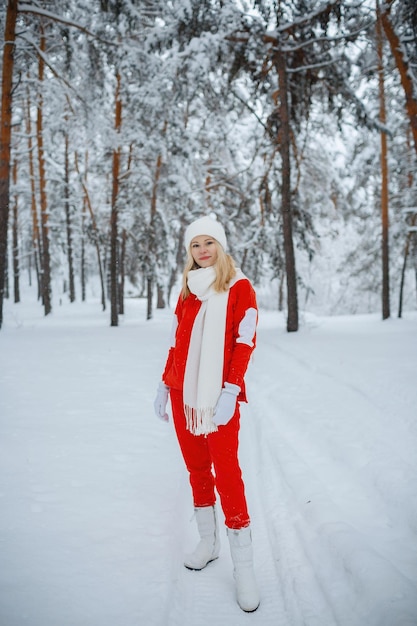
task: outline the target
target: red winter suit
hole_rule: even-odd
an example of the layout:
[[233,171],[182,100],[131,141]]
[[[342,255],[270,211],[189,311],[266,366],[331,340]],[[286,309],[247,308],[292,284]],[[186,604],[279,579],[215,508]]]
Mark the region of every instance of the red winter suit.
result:
[[257,306],[255,292],[249,280],[244,277],[231,284],[227,301],[224,352],[223,381],[239,386],[241,390],[233,417],[226,425],[219,426],[217,431],[204,435],[195,435],[187,429],[183,401],[183,384],[190,340],[194,322],[202,303],[192,292],[185,300],[181,295],[176,306],[171,346],[162,378],[170,390],[173,419],[179,443],[190,478],[195,507],[213,506],[215,502],[215,487],[219,495],[225,518],[226,526],[232,529],[238,529],[248,526],[250,522],[247,508],[243,482],[238,459],[239,401],[247,402],[244,378],[256,341]]

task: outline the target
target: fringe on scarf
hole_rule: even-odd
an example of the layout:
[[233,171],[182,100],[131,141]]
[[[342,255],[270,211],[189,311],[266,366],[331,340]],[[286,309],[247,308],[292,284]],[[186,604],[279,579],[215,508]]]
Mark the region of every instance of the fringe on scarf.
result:
[[197,409],[184,404],[184,410],[186,418],[186,427],[193,435],[206,435],[217,431],[218,429],[217,425],[213,422],[214,408],[212,407],[206,407]]

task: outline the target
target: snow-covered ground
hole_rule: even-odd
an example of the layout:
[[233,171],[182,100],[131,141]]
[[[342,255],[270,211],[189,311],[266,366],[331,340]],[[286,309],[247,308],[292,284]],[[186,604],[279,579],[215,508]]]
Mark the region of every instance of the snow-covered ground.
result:
[[164,360],[171,322],[171,311],[157,311],[153,320],[145,322],[145,302],[131,299],[120,328],[109,328],[109,312],[101,313],[99,303],[55,305],[53,314],[44,319],[39,303],[5,304],[5,324],[0,334],[0,626],[273,626],[417,626],[417,313],[382,322],[379,315],[321,318],[305,315],[300,333],[286,334],[282,315],[261,311],[257,349],[247,377],[250,404],[242,407],[241,458],[252,519],[256,566],[262,597],[261,607],[253,614],[244,614],[235,603],[231,561],[224,529],[221,557],[201,572],[190,572],[182,566],[182,556],[197,538],[188,481],[171,424],[166,425],[154,418],[152,403]]

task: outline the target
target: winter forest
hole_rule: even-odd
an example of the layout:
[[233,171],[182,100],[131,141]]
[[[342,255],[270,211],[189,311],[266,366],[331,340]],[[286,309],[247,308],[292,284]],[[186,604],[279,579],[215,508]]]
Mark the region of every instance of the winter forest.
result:
[[255,284],[262,307],[287,312],[287,331],[298,330],[300,309],[325,314],[381,312],[383,319],[416,308],[417,264],[416,154],[417,148],[417,7],[414,0],[169,0],[35,0],[28,2],[9,0],[1,13],[2,51],[2,86],[0,186],[0,325],[4,298],[21,301],[23,284],[33,286],[46,316],[51,312],[54,298],[83,301],[93,292],[108,313],[111,325],[116,327],[127,297],[145,297],[147,320],[156,308],[165,308],[184,262],[182,233],[186,224],[202,214],[213,213],[224,223],[234,259]]
[[[5,0],[0,7],[1,66],[0,177],[0,626],[285,626],[417,626],[417,541],[417,0]],[[248,402],[241,405],[239,452],[253,531],[254,564],[262,601],[255,613],[245,613],[238,605],[226,530],[220,505],[220,557],[198,572],[184,568],[184,557],[197,542],[197,530],[189,479],[177,440],[169,402],[166,423],[154,415],[154,397],[162,372],[185,259],[184,232],[189,222],[204,215],[216,216],[225,227],[229,252],[255,287],[259,308],[256,351],[247,371]]]

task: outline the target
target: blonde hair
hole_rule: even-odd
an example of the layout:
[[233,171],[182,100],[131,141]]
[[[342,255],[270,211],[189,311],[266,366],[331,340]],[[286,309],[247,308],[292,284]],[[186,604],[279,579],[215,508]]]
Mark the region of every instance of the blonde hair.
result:
[[[227,291],[230,281],[236,276],[236,265],[234,260],[230,255],[226,253],[222,245],[215,239],[217,253],[217,259],[214,265],[216,276],[213,286],[216,292],[223,292]],[[191,248],[189,247],[187,251],[187,260],[184,268],[181,294],[183,299],[186,299],[190,293],[187,283],[188,273],[192,270],[199,269],[199,265],[194,260],[191,253]]]

